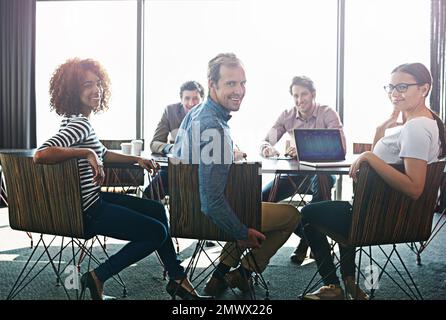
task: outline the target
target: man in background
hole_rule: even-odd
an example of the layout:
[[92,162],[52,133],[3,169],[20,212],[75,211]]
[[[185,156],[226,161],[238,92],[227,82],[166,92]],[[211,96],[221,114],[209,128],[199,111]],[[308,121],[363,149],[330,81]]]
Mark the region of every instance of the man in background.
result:
[[[204,89],[201,84],[195,81],[187,81],[180,86],[180,97],[181,101],[177,103],[169,105],[166,107],[156,129],[150,145],[151,152],[165,155],[169,154],[174,142],[179,128],[183,119],[190,110],[202,102],[204,98]],[[164,193],[168,195],[168,177],[167,168],[161,168],[158,175],[161,177]]]
[[[287,145],[285,154],[293,158],[297,156],[296,148],[294,144],[294,129],[340,129],[345,153],[346,142],[339,116],[336,111],[327,106],[315,102],[316,90],[313,81],[309,78],[305,76],[297,76],[292,79],[289,89],[295,105],[289,109],[283,111],[260,145],[260,153],[265,157],[279,156],[279,152],[273,147],[287,132],[292,143]],[[305,193],[306,190],[310,190],[312,195],[312,202],[317,202],[330,199],[323,199],[322,187],[319,182],[321,177],[316,175],[309,176],[304,174],[290,174],[288,175],[281,175],[278,185],[277,191],[274,198],[270,198],[270,193],[273,185],[273,181],[263,188],[262,193],[262,201],[279,202],[297,193]],[[308,244],[304,237],[301,225],[294,232],[302,239],[290,258],[293,263],[300,265],[306,257],[308,248]],[[328,181],[328,189],[332,188],[335,182],[335,176],[329,175],[323,181]],[[296,191],[296,186],[300,187]]]

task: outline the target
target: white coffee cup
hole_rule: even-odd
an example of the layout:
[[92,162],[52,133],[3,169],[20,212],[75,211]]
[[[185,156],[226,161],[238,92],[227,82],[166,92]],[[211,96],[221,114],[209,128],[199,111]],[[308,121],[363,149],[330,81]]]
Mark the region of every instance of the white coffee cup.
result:
[[121,150],[123,154],[130,155],[131,153],[132,147],[132,143],[121,143]]
[[132,140],[131,145],[131,154],[135,156],[140,156],[142,151],[143,143],[143,141],[141,140]]

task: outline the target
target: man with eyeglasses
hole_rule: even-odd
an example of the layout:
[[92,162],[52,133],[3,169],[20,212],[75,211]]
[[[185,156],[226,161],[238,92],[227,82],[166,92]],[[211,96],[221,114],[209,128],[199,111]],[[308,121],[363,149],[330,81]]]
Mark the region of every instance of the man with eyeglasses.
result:
[[[309,78],[305,76],[296,76],[292,80],[289,90],[294,100],[295,105],[291,108],[282,112],[260,146],[260,153],[265,157],[279,156],[279,152],[273,147],[282,137],[287,132],[294,143],[293,133],[294,129],[300,128],[305,129],[316,129],[321,128],[340,129],[344,148],[346,152],[346,145],[345,138],[339,116],[335,111],[327,106],[321,105],[315,102],[316,92],[313,81]],[[274,198],[270,199],[270,193],[273,186],[273,182],[271,182],[262,189],[262,201],[278,202],[292,196],[297,192],[302,193],[309,189],[312,194],[312,203],[324,200],[322,196],[322,186],[319,185],[319,178],[315,175],[310,176],[302,174],[290,174],[281,176],[278,184],[278,188]],[[300,243],[290,258],[292,262],[299,265],[302,264],[306,257],[308,248],[308,244],[304,237],[302,227],[300,224],[295,232],[301,239]],[[286,147],[286,154],[295,158],[297,154],[295,145],[290,145]],[[335,177],[329,174],[328,179],[322,179],[330,181],[328,186],[331,190],[335,182]],[[299,186],[297,191],[295,186]]]

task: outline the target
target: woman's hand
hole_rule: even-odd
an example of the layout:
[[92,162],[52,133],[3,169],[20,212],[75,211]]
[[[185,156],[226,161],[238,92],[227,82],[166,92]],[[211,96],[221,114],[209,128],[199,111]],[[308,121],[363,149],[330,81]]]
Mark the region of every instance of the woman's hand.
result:
[[92,168],[93,172],[93,183],[98,186],[101,186],[104,181],[105,177],[105,175],[102,162],[99,159],[97,155],[94,151],[90,149],[91,152],[87,153],[86,160],[88,161]]
[[368,161],[368,157],[371,152],[369,151],[365,151],[367,152],[362,153],[352,164],[349,170],[349,175],[353,180],[355,183],[357,180],[357,174],[359,170],[361,163],[365,162],[363,161]]
[[[402,124],[397,122],[397,119],[399,115],[400,111],[394,108],[393,112],[392,113],[389,118],[380,125],[377,127],[374,138],[372,146],[372,151],[380,139],[384,137],[386,129],[392,128]],[[403,122],[405,118],[405,117],[404,113],[403,116]]]
[[149,172],[150,175],[153,175],[160,170],[160,165],[155,161],[150,159],[139,157],[137,160],[138,165],[145,169]]
[[389,118],[385,121],[379,126],[378,125],[378,130],[380,130],[384,131],[387,129],[395,127],[399,125],[401,125],[401,123],[398,123],[397,120],[400,113],[400,111],[396,109],[395,108]]

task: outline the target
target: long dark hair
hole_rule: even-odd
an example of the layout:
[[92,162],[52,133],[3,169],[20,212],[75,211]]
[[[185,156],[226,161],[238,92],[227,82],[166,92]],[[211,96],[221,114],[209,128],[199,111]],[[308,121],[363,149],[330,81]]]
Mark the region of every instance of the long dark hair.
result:
[[[419,63],[407,63],[399,66],[392,70],[392,74],[396,72],[401,72],[409,74],[414,77],[415,81],[420,85],[429,84],[429,88],[426,94],[426,97],[429,92],[431,88],[432,84],[432,79],[431,75],[429,71],[423,64]],[[443,122],[437,114],[431,110],[429,110],[436,122],[439,130],[439,136],[441,143],[441,148],[439,157],[442,158],[446,156],[446,144],[445,127]]]

